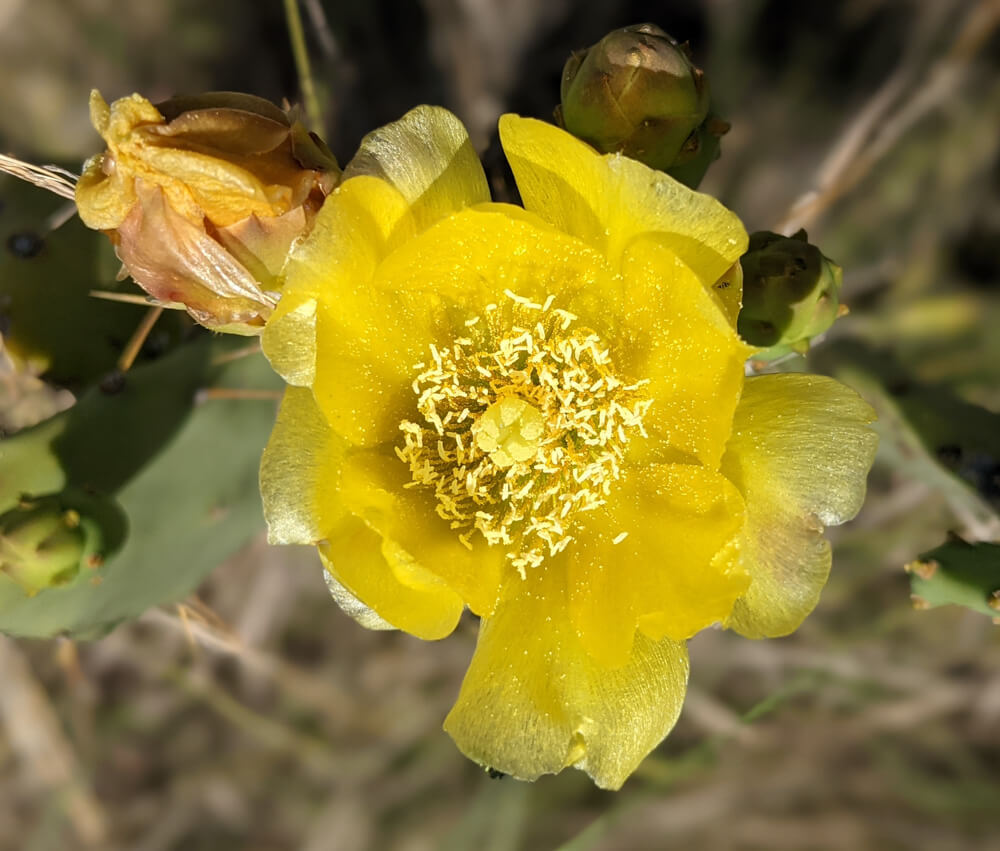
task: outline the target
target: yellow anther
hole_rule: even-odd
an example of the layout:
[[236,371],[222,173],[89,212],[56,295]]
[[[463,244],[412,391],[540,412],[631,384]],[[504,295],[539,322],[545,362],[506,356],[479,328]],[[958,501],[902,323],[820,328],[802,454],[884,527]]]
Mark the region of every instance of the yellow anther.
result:
[[506,396],[490,405],[480,416],[471,429],[478,446],[498,468],[505,469],[519,462],[526,462],[535,457],[544,431],[545,421],[542,413],[534,406],[516,396]]

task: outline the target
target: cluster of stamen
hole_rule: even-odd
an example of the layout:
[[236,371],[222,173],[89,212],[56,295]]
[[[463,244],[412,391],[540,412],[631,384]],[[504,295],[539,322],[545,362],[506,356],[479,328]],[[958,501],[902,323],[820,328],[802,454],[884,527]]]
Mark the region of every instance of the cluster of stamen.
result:
[[646,380],[627,385],[613,374],[609,351],[595,332],[574,326],[577,316],[552,306],[553,298],[540,305],[507,290],[508,303],[488,306],[485,315],[466,321],[467,332],[445,348],[430,346],[431,361],[414,365],[418,373],[413,385],[421,421],[402,421],[403,446],[395,451],[409,467],[413,479],[407,486],[433,489],[437,513],[457,531],[460,541],[471,549],[475,530],[490,544],[504,545],[515,568],[522,573],[563,550],[573,539],[574,516],[601,506],[620,474],[626,445],[634,433],[645,436],[642,420],[651,402],[639,393]]

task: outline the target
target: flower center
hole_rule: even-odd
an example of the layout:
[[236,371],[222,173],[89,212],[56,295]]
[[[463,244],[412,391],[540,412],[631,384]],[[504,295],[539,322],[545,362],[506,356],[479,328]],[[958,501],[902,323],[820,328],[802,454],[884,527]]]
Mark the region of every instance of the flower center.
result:
[[477,418],[471,429],[478,448],[489,455],[491,461],[500,469],[506,469],[519,462],[528,462],[536,456],[545,427],[545,417],[539,409],[517,396],[505,396],[492,404]]
[[415,365],[418,421],[402,421],[403,444],[396,453],[409,467],[413,480],[406,486],[433,489],[439,515],[450,523],[464,545],[471,547],[471,534],[478,531],[490,545],[505,545],[510,561],[522,573],[561,551],[571,542],[576,515],[600,507],[617,479],[627,443],[636,433],[646,436],[641,421],[651,402],[639,393],[646,381],[629,384],[615,376],[609,352],[596,332],[574,326],[577,316],[552,306],[552,296],[543,306],[508,291],[509,303],[488,306],[485,316],[466,321],[467,333],[446,348],[430,347],[431,361]]

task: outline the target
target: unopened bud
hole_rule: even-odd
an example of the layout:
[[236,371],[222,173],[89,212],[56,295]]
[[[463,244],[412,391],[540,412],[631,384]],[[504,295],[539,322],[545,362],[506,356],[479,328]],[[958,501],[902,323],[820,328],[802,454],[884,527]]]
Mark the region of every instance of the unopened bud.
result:
[[595,45],[573,55],[564,68],[561,87],[561,105],[557,114],[568,131],[603,152],[620,152],[657,169],[668,170],[674,165],[689,139],[705,120],[709,110],[709,90],[702,71],[691,62],[686,48],[657,26],[642,24],[613,31]]
[[91,94],[91,119],[109,149],[87,161],[76,190],[77,209],[86,226],[108,232],[127,271],[149,294],[162,303],[184,307],[200,323],[215,330],[244,334],[258,334],[277,301],[283,266],[294,241],[309,232],[320,205],[339,180],[340,170],[326,146],[286,113],[260,98],[234,93],[214,93],[171,100],[155,106],[137,93],[108,105],[96,91]]
[[791,351],[806,352],[811,339],[826,331],[843,311],[839,301],[842,282],[842,269],[823,255],[817,247],[808,243],[806,231],[802,230],[790,237],[766,231],[750,235],[748,251],[741,259],[743,271],[743,306],[738,319],[738,332],[748,343],[766,349],[763,357],[776,356]]
[[85,536],[76,513],[63,511],[54,505],[29,505],[12,509],[0,516],[0,571],[10,577],[30,596],[45,588],[61,585],[71,581],[79,571],[84,553]]
[[58,587],[72,582],[83,573],[90,573],[102,565],[105,558],[117,551],[125,537],[125,518],[116,502],[106,497],[98,497],[72,488],[56,494],[24,499],[17,505],[0,515],[0,575],[14,581],[27,596],[33,596],[44,589]]

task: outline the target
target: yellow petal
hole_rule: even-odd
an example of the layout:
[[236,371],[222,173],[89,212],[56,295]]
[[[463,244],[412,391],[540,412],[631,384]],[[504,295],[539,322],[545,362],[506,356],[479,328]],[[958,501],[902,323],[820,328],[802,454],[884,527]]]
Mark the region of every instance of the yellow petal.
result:
[[119,152],[118,167],[155,182],[162,187],[173,207],[193,221],[205,216],[219,227],[231,225],[251,215],[269,217],[283,214],[290,208],[291,192],[283,199],[275,199],[260,180],[249,171],[217,157],[193,151],[143,144],[138,137]]
[[662,234],[668,247],[699,276],[706,287],[712,286],[739,258],[747,247],[747,235],[738,218],[710,196],[695,192],[666,175],[620,155],[601,155],[558,127],[536,120],[506,114],[500,120],[500,137],[526,207],[557,227],[594,245],[616,263],[631,239],[648,232]]
[[352,596],[394,627],[426,640],[442,639],[453,631],[464,607],[461,599],[441,580],[411,561],[400,559],[381,535],[356,516],[346,516],[330,531],[328,539],[320,544],[319,551],[324,564],[336,581],[348,589]]
[[528,781],[571,765],[588,773],[602,788],[617,789],[674,725],[682,705],[688,670],[685,646],[665,639],[657,643],[639,634],[627,663],[610,671],[586,653],[569,621],[561,575],[543,568],[529,572],[526,580],[513,579],[495,616],[483,620],[476,650],[457,701],[443,725],[461,750],[474,761]]
[[742,294],[743,278],[742,265],[738,260],[717,280],[709,290],[712,296],[722,309],[731,327],[735,328],[742,303]]
[[135,190],[131,176],[124,178],[117,172],[109,176],[104,172],[105,155],[101,154],[88,159],[84,165],[83,171],[75,187],[75,201],[80,218],[87,227],[97,230],[113,230],[119,226],[136,202]]
[[260,475],[260,486],[265,516],[268,526],[268,541],[273,544],[313,544],[326,536],[329,530],[344,514],[338,494],[340,474],[344,456],[344,442],[332,430],[320,412],[309,389],[288,386],[285,392],[271,436],[262,457]]
[[634,240],[626,251],[622,264],[625,289],[629,298],[628,318],[617,337],[618,360],[628,374],[650,380],[644,391],[654,402],[644,418],[645,428],[656,441],[695,458],[715,470],[723,453],[744,379],[744,363],[750,352],[716,302],[692,271],[680,261],[660,237],[651,235]]
[[362,602],[326,569],[324,572],[327,586],[333,598],[342,611],[367,629],[376,630],[395,630],[396,628],[371,608]]
[[830,568],[830,547],[822,536],[823,526],[839,524],[855,516],[864,499],[866,476],[876,452],[877,436],[868,426],[875,418],[873,410],[852,390],[825,376],[782,374],[747,379],[722,469],[742,493],[748,507],[741,555],[752,580],[746,595],[736,603],[728,626],[752,638],[790,634],[816,605]]
[[346,444],[325,421],[308,388],[288,387],[272,434],[261,463],[261,490],[271,543],[317,543],[325,565],[342,593],[334,595],[348,613],[367,626],[379,626],[380,620],[425,639],[441,638],[452,631],[464,607],[462,599],[440,578],[417,564],[394,541],[384,538],[377,517],[351,515],[347,507],[358,508],[357,484],[344,478]]
[[326,201],[309,236],[288,261],[281,301],[263,335],[263,349],[277,372],[293,383],[311,384],[322,407],[335,428],[352,443],[370,447],[394,438],[403,412],[412,401],[413,364],[425,357],[432,337],[425,303],[415,309],[396,296],[392,285],[372,281],[381,262],[433,220],[481,197],[469,172],[464,129],[448,112],[429,108],[382,130],[370,141],[361,164],[368,163],[371,169],[396,146],[400,150],[416,143],[414,134],[424,125],[442,145],[421,168],[388,162],[383,170],[392,182],[361,173],[361,165]]
[[302,292],[285,292],[267,323],[262,334],[262,348],[272,367],[290,386],[311,387],[315,380],[316,370],[316,331],[318,304],[316,298]]
[[[603,258],[578,240],[564,235],[523,210],[505,205],[484,204],[446,218],[397,250],[379,268],[371,287],[365,291],[366,305],[358,301],[351,306],[355,349],[370,343],[367,357],[359,361],[345,377],[349,384],[338,386],[337,405],[355,411],[373,411],[367,418],[372,442],[397,438],[399,421],[413,418],[414,400],[411,384],[419,370],[413,366],[430,358],[430,345],[445,346],[470,332],[465,322],[485,318],[494,306],[509,314],[514,303],[506,293],[510,292],[541,305],[554,295],[554,306],[571,311],[608,339],[614,339],[622,299],[621,282],[609,273]],[[401,369],[395,376],[374,366],[390,363]],[[327,398],[317,389],[321,403]],[[387,315],[394,324],[387,329]]]
[[142,125],[155,125],[164,123],[164,117],[147,99],[137,93],[115,100],[109,107],[95,88],[90,94],[90,117],[95,128],[113,151],[120,145],[128,143],[135,128]]
[[91,123],[97,132],[107,141],[106,136],[108,132],[110,123],[111,113],[110,107],[106,101],[97,89],[92,89],[89,98],[89,112]]
[[415,108],[401,118],[370,133],[363,139],[358,152],[345,171],[345,176],[370,175],[387,180],[399,191],[409,204],[418,228],[422,230],[442,218],[467,206],[490,200],[489,188],[479,159],[461,122],[450,112],[442,108],[424,105]]
[[[170,128],[166,126],[164,117],[148,100],[136,94],[117,100],[109,107],[95,90],[91,96],[91,120],[107,143],[114,166],[101,186],[102,194],[117,193],[124,203],[128,196],[128,182],[139,177],[162,189],[171,208],[194,224],[207,217],[217,226],[228,226],[253,214],[269,216],[284,214],[290,207],[291,191],[285,186],[266,185],[249,169],[214,153],[174,146],[169,141]],[[84,222],[89,224],[98,215],[107,218],[112,210],[96,191],[99,176],[93,169],[89,169],[81,195]]]
[[686,639],[705,627],[728,618],[735,600],[747,589],[748,578],[727,546],[743,526],[743,503],[738,491],[722,475],[698,466],[664,464],[627,469],[623,478],[614,485],[605,505],[583,516],[566,555],[570,613],[585,648],[605,666],[623,665],[628,658],[637,624],[650,638]]
[[[353,442],[367,445],[385,440],[386,424],[381,421],[384,388],[411,382],[409,364],[385,356],[386,340],[405,339],[411,330],[409,324],[393,313],[380,313],[377,328],[370,321],[381,306],[372,308],[371,279],[379,263],[390,251],[393,240],[405,240],[416,232],[406,201],[390,184],[372,177],[356,177],[344,183],[326,200],[309,238],[297,249],[289,261],[281,299],[262,335],[263,349],[275,370],[291,383],[312,386],[338,431]],[[383,389],[375,395],[366,395],[355,388],[359,385]],[[387,427],[395,429],[398,419]]]
[[[401,294],[400,307],[415,315],[434,313],[445,320],[453,313],[453,320],[438,331],[451,336],[468,334],[463,322],[473,316],[483,316],[489,304],[505,306],[512,304],[506,293],[511,292],[542,305],[551,294],[554,305],[579,315],[583,324],[602,332],[618,328],[623,310],[622,282],[610,271],[603,257],[577,239],[564,234],[523,209],[504,204],[483,204],[445,219],[393,254],[380,268],[376,283],[383,292]],[[450,339],[444,335],[437,342]]]
[[[496,607],[505,555],[502,548],[489,546],[480,541],[470,550],[462,544],[456,532],[436,512],[436,501],[433,495],[407,487],[411,477],[407,468],[390,449],[384,451],[353,451],[347,459],[340,484],[340,496],[346,508],[359,517],[383,539],[382,550],[400,581],[411,585],[410,573],[420,577],[419,583],[426,583],[429,577],[451,589],[478,615],[491,614]],[[395,623],[386,613],[386,602],[362,598],[388,620]]]
[[[135,201],[135,197],[131,173],[124,173],[116,167],[105,172],[105,153],[88,158],[76,186],[75,198],[80,219],[91,229],[111,230],[117,227],[125,217]],[[112,151],[125,140],[134,124],[141,121],[163,121],[162,117],[147,100],[136,94],[117,101],[115,113],[95,88],[90,94],[89,105],[91,123]]]

